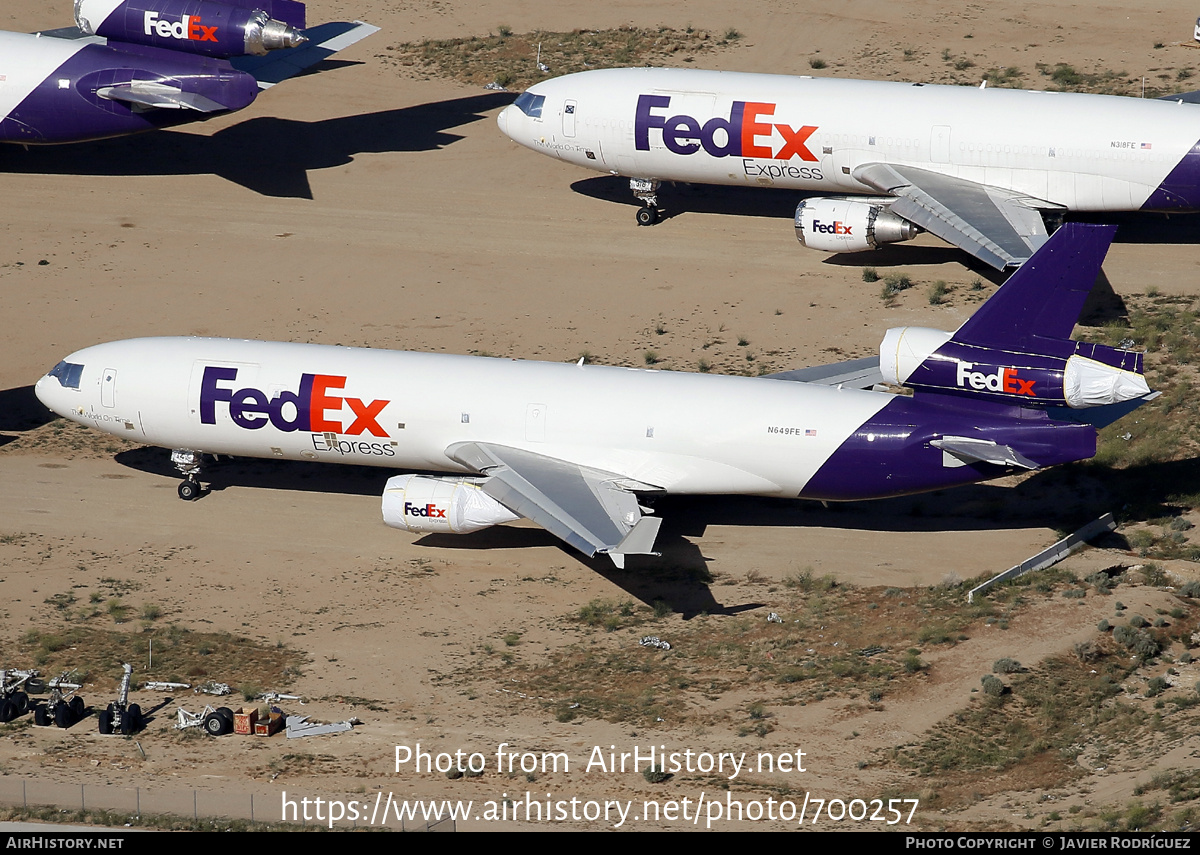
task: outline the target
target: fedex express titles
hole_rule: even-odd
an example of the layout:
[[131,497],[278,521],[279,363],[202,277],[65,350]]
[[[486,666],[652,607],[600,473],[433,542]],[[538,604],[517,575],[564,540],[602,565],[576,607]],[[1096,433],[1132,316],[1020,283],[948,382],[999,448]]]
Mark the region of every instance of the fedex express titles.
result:
[[[388,443],[342,440],[339,436],[372,436],[387,439],[391,437],[377,421],[390,400],[380,399],[368,401],[334,393],[345,388],[347,377],[340,375],[302,374],[298,391],[283,390],[270,399],[263,391],[252,387],[234,388],[239,369],[231,367],[205,366],[200,391],[200,420],[202,424],[215,425],[217,403],[226,403],[231,421],[239,428],[256,431],[270,424],[281,432],[312,432],[315,450],[349,454],[355,453],[379,456],[395,456],[395,442]],[[349,407],[354,419],[347,424],[332,416],[339,416],[344,406]]]
[[[773,103],[733,101],[728,119],[716,116],[704,122],[685,114],[669,115],[671,96],[641,94],[638,99],[634,128],[635,150],[650,151],[651,129],[660,131],[663,145],[675,155],[693,155],[702,149],[711,157],[741,157],[746,176],[785,177],[812,180],[823,180],[819,166],[805,166],[792,163],[796,158],[803,163],[815,163],[820,159],[808,148],[807,141],[819,127],[804,125],[796,129],[785,123],[772,121],[777,105]],[[782,141],[776,146],[776,135]],[[756,162],[762,160],[774,161],[770,163]]]

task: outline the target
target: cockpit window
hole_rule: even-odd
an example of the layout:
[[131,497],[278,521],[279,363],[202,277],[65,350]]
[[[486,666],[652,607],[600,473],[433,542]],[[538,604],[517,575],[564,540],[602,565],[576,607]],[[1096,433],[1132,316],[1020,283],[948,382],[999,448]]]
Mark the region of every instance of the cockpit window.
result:
[[526,90],[515,100],[514,105],[526,115],[532,118],[541,118],[545,97],[544,95],[536,95]]
[[49,376],[57,378],[61,386],[65,388],[78,389],[84,365],[61,361],[49,372]]

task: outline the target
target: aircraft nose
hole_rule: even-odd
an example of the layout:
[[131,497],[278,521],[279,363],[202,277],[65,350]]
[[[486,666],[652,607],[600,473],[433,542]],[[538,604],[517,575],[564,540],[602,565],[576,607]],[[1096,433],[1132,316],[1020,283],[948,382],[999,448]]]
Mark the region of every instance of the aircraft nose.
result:
[[510,108],[506,107],[497,115],[497,123],[500,130],[507,136],[511,137],[508,131],[507,124],[508,126],[508,113]]
[[35,383],[34,390],[36,397],[51,411],[62,416],[68,416],[69,412],[76,411],[79,403],[78,395],[83,368],[83,364],[62,361]]

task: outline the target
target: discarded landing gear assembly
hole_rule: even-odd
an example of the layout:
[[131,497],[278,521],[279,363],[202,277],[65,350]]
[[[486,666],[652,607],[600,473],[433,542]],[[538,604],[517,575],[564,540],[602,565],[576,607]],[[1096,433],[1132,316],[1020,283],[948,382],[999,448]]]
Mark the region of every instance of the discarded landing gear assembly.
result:
[[107,708],[98,714],[99,726],[99,734],[106,735],[115,733],[129,735],[141,729],[144,723],[140,707],[137,703],[129,704],[128,700],[132,670],[132,666],[126,662],[123,666],[124,672],[117,700],[108,704]]
[[[37,680],[38,671],[0,670],[0,723],[11,721],[27,712],[30,705],[28,693],[31,689],[28,684],[31,680]],[[45,689],[44,681],[37,681],[41,686],[35,685],[41,692]]]
[[73,671],[64,673],[49,682],[50,696],[47,702],[34,707],[34,724],[43,727],[53,725],[64,729],[69,728],[86,716],[87,708],[82,698],[75,693],[82,685],[69,682],[74,673]]

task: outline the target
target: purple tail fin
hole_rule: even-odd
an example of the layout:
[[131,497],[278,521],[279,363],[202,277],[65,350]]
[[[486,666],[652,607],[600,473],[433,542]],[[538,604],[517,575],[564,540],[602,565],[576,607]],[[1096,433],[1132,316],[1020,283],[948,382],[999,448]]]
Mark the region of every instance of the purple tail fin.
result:
[[1116,231],[1116,226],[1069,223],[1058,229],[1030,260],[1020,267],[984,305],[954,333],[952,340],[965,344],[1031,352],[1037,351],[1037,339],[1068,340],[1098,275]]

